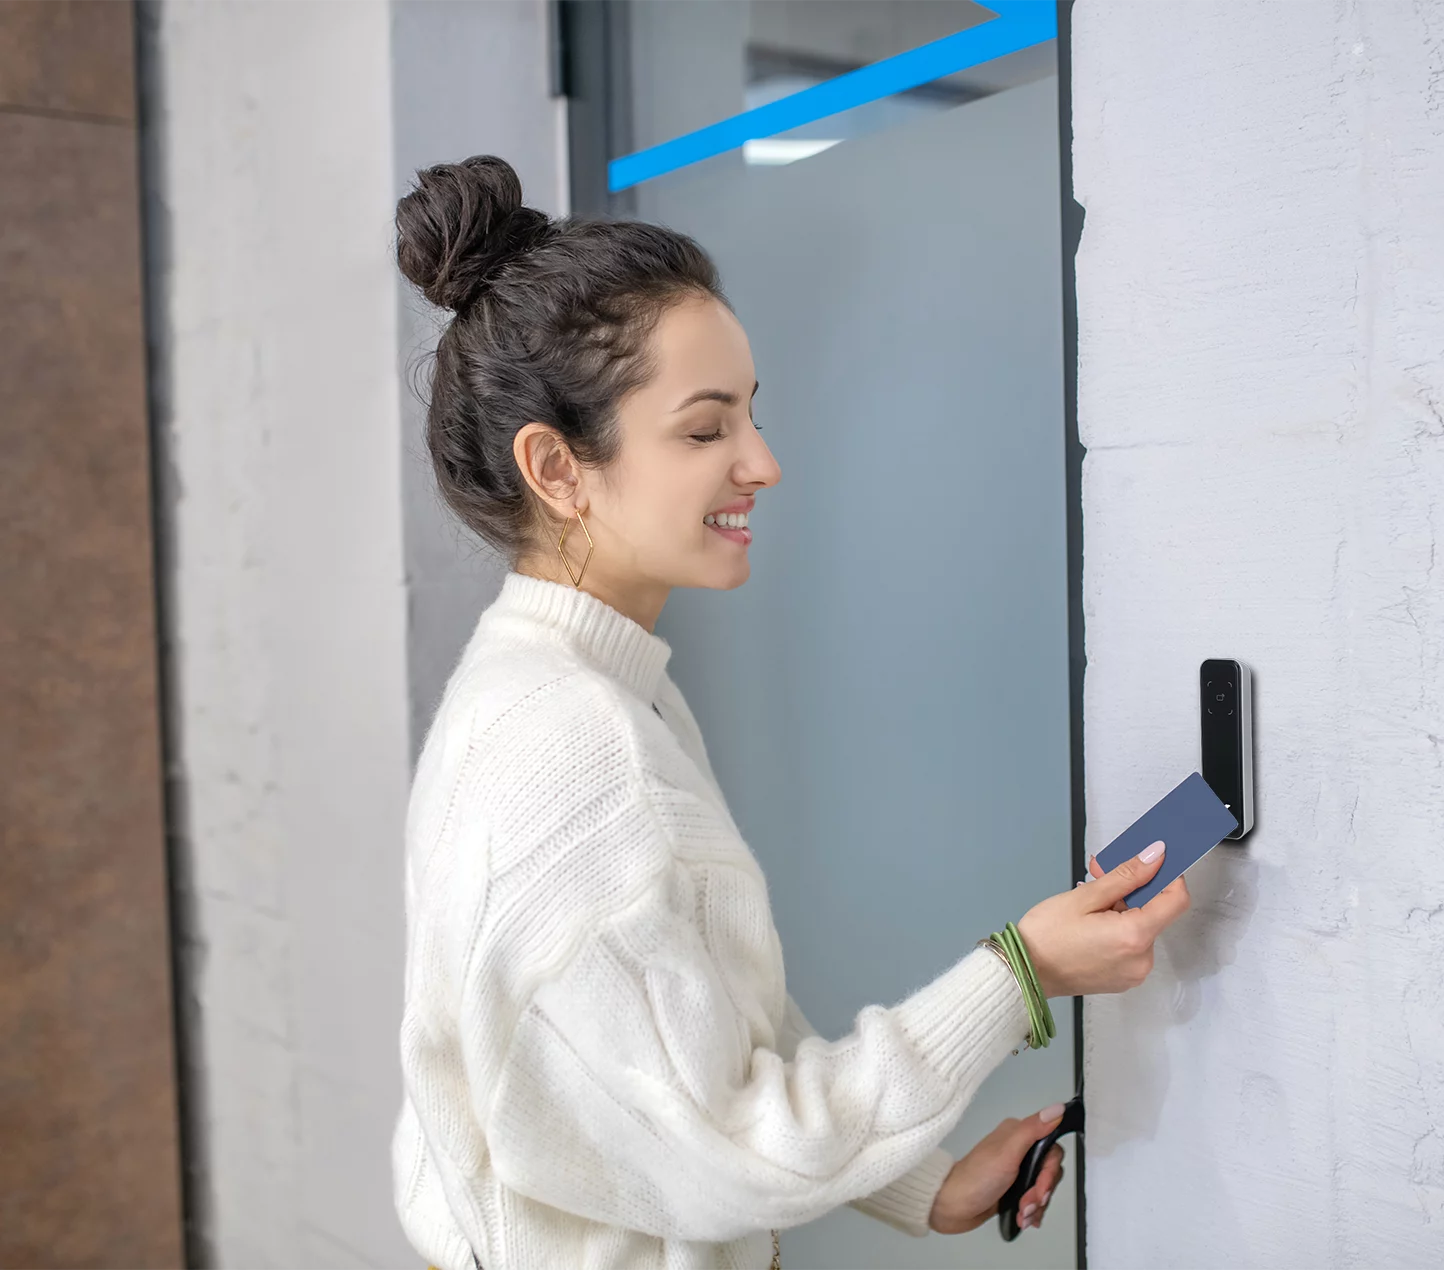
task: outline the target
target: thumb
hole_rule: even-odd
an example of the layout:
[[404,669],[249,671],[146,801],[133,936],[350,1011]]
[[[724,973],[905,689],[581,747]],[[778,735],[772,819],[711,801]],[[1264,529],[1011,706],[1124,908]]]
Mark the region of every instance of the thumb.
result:
[[1087,897],[1090,909],[1095,912],[1107,909],[1150,880],[1158,871],[1165,853],[1165,843],[1161,840],[1153,843],[1136,856],[1126,861],[1094,880],[1092,884],[1083,888],[1081,893]]
[[1026,1152],[1028,1147],[1051,1132],[1066,1110],[1065,1104],[1057,1103],[1043,1109],[1034,1116],[1026,1118],[1018,1122],[1018,1144],[1022,1152]]

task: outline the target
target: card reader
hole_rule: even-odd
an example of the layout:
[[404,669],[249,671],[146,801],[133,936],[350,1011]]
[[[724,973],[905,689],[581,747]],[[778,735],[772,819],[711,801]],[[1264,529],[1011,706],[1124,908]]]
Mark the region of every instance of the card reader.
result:
[[1234,659],[1207,659],[1200,664],[1201,771],[1205,781],[1238,821],[1238,828],[1226,835],[1226,840],[1238,840],[1247,835],[1254,826],[1254,790],[1252,704],[1252,673],[1246,665]]

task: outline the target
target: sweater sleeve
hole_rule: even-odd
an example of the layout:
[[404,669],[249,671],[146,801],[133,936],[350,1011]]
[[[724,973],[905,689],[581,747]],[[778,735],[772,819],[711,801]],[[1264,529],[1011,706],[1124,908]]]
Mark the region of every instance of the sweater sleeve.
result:
[[[953,1155],[939,1148],[931,1151],[915,1168],[876,1192],[848,1202],[854,1209],[916,1237],[926,1236],[931,1230],[929,1222],[933,1203],[942,1184],[955,1162]],[[779,1053],[790,1061],[802,1039],[819,1035],[790,994],[786,1001],[786,1012],[779,1040]]]
[[[665,862],[620,908],[567,934],[566,949],[522,1003],[496,1077],[479,1110],[497,1177],[520,1194],[593,1220],[688,1241],[727,1241],[767,1227],[791,1227],[888,1188],[931,1160],[931,1167],[874,1206],[890,1213],[915,1215],[941,1161],[932,1154],[987,1074],[1026,1037],[1027,1017],[1017,984],[997,957],[977,949],[894,1007],[868,1006],[842,1039],[802,1038],[789,1060],[778,1049],[786,997],[764,881],[729,815],[701,790],[668,783],[652,771],[639,784],[638,799],[613,808],[611,825],[626,824],[629,836],[579,845],[612,875],[638,857]],[[567,903],[553,879],[546,902]]]
[[[848,1202],[855,1210],[915,1237],[924,1237],[931,1233],[930,1218],[935,1197],[955,1162],[953,1155],[936,1147],[911,1170],[879,1190]],[[802,1039],[819,1035],[790,993],[786,998],[785,1013],[778,1040],[778,1052],[785,1061],[791,1062]],[[720,789],[705,753],[705,747],[695,720],[680,693],[675,693],[676,706],[691,730],[702,768],[714,787]]]

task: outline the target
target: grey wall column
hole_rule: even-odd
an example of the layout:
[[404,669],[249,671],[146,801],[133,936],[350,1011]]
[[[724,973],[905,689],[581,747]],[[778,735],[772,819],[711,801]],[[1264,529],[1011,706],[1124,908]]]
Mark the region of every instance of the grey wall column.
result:
[[[548,11],[544,0],[482,0],[478,3],[455,3],[450,0],[405,0],[392,6],[395,197],[406,194],[419,168],[480,153],[498,153],[518,169],[527,203],[555,215],[568,210],[565,99],[551,97]],[[448,314],[433,309],[398,275],[398,312],[405,561],[408,591],[408,668],[413,756],[418,751],[444,684],[478,616],[497,594],[506,564],[459,525],[438,497],[424,441],[425,412],[421,397],[435,341]]]

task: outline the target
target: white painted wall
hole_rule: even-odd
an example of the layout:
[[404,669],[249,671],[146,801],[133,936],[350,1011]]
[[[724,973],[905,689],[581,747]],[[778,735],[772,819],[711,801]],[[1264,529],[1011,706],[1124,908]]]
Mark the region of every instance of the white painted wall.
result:
[[388,4],[372,1],[337,4],[167,4],[147,14],[151,28],[152,298],[157,318],[159,443],[169,469],[164,491],[174,759],[185,904],[182,925],[192,1048],[198,1223],[205,1264],[251,1268],[397,1266],[414,1263],[392,1211],[388,1144],[401,1090],[397,1049],[402,950],[401,836],[409,774],[395,287],[389,252],[393,198]]
[[394,206],[418,166],[490,150],[514,161],[534,206],[566,209],[564,103],[548,97],[545,0],[479,0],[469,3],[168,2],[143,8],[148,126],[148,217],[169,667],[183,1002],[190,1034],[192,1216],[201,1263],[228,1268],[402,1266],[416,1262],[392,1210],[389,1143],[402,1091],[397,1057],[403,957],[402,835],[412,753],[463,641],[500,580],[498,570],[440,509],[422,452],[421,411],[407,376],[436,333],[392,263]]
[[1220,847],[1192,876],[1196,910],[1164,942],[1156,975],[1141,991],[1087,1004],[1089,1259],[1098,1270],[1169,1267],[1423,1267],[1444,1264],[1444,598],[1436,565],[1444,500],[1444,6],[1435,3],[1083,0],[1074,12],[1075,189],[1088,214],[1078,262],[1081,436],[1085,446],[1086,745],[1090,850],[1096,850],[1197,763],[1196,668],[1204,656],[1238,657],[1256,670],[1258,827],[1244,845]]

